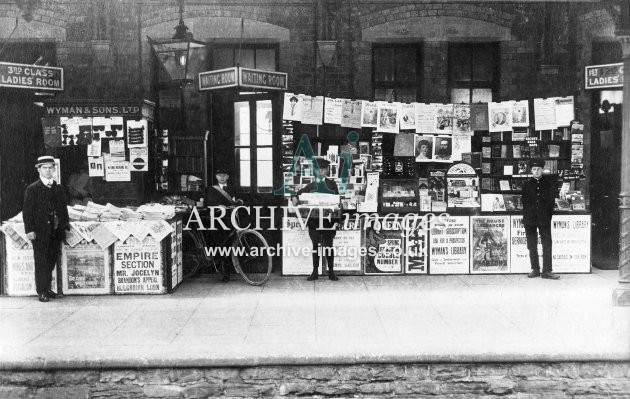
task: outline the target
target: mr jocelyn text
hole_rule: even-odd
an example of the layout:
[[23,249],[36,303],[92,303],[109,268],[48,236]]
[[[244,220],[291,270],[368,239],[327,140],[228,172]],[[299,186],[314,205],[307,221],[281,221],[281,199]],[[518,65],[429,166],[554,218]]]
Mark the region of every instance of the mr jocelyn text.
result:
[[[193,207],[183,230],[227,230],[231,229],[240,230],[250,229],[259,230],[280,230],[307,229],[307,223],[310,218],[318,218],[318,230],[334,230],[340,228],[347,230],[355,230],[372,228],[376,230],[400,230],[405,234],[410,234],[418,230],[443,229],[450,225],[449,214],[445,213],[437,215],[429,213],[423,215],[413,214],[400,215],[395,213],[390,213],[383,215],[372,213],[343,214],[331,227],[324,227],[324,220],[329,225],[333,222],[332,207],[312,207],[308,209],[308,214],[304,216],[293,206],[241,206],[230,208],[219,206],[207,207],[209,211],[207,217],[202,217],[197,207]],[[284,223],[281,227],[277,226],[280,214],[285,222],[290,217],[296,217],[296,223]],[[250,216],[250,223],[242,225],[238,214],[242,212]],[[261,222],[267,220],[267,226],[262,227]]]

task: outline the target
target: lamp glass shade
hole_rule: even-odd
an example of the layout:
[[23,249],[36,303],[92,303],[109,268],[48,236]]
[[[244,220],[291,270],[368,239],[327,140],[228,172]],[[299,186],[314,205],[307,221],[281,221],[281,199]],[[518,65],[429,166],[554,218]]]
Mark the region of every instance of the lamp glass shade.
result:
[[163,41],[150,39],[150,42],[161,66],[173,82],[188,83],[192,83],[205,63],[208,52],[205,43],[192,40],[186,40],[172,39]]

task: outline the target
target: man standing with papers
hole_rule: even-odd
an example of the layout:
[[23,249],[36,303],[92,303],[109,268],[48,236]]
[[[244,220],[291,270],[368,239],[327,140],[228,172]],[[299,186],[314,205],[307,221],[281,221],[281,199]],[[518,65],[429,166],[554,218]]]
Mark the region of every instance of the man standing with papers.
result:
[[51,156],[40,156],[35,166],[39,173],[39,179],[27,187],[25,194],[23,210],[23,218],[27,235],[33,246],[34,254],[36,293],[40,302],[48,302],[50,298],[56,298],[57,294],[51,290],[52,273],[57,262],[61,243],[65,236],[65,231],[69,229],[69,220],[64,189],[52,178],[55,167],[55,159]]

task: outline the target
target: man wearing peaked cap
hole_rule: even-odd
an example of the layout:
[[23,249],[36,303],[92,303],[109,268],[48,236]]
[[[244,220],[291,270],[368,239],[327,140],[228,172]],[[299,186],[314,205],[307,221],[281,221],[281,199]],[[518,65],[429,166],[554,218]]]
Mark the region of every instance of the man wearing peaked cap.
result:
[[[336,234],[336,230],[334,228],[336,223],[325,218],[321,219],[323,229],[319,229],[320,218],[309,218],[307,225],[312,243],[312,255],[313,269],[311,275],[306,279],[310,281],[318,280],[318,273],[320,254],[320,248],[325,257],[328,269],[328,276],[331,281],[339,280],[334,271],[334,255],[333,240]],[[310,183],[298,191],[296,196],[290,198],[294,206],[299,205],[299,200],[298,196],[303,193],[339,194],[339,190],[335,181],[326,177],[329,173],[330,162],[322,158],[316,158],[317,170],[315,176],[317,180]]]
[[69,219],[66,204],[65,190],[53,179],[53,173],[55,169],[55,159],[51,156],[41,156],[35,165],[39,174],[39,179],[26,188],[23,209],[23,219],[27,236],[32,242],[34,254],[36,291],[40,302],[48,302],[49,298],[55,298],[59,296],[51,288],[52,274],[57,262],[61,243],[65,236],[65,231],[69,229]]
[[[531,267],[532,270],[527,277],[532,278],[540,276],[547,279],[558,279],[559,277],[552,272],[552,253],[551,224],[552,214],[555,202],[555,185],[553,180],[548,176],[543,176],[543,170],[545,163],[543,160],[537,159],[532,161],[530,165],[532,173],[532,177],[527,180],[523,185],[522,191],[523,211],[523,222],[525,229]],[[543,269],[541,274],[537,247],[538,239],[538,233],[540,233],[543,250]]]
[[[244,201],[235,198],[233,190],[229,184],[230,171],[226,168],[220,166],[215,173],[217,184],[206,188],[204,199],[205,204],[210,207],[219,206],[224,207],[242,205]],[[230,233],[230,230],[218,230],[213,232],[212,242],[216,244],[221,244]],[[223,275],[222,280],[227,283],[230,279],[230,269],[227,259],[221,259]]]

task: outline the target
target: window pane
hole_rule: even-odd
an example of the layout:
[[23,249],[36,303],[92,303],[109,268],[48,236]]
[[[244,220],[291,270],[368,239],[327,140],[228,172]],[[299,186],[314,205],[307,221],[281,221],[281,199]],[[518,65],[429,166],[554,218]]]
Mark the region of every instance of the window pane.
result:
[[256,52],[256,69],[266,70],[271,71],[276,71],[275,58],[275,49],[257,49]]
[[251,186],[251,156],[249,148],[237,148],[236,151],[236,164],[238,168],[239,186],[247,188]]
[[604,100],[608,100],[610,104],[622,104],[623,102],[623,91],[621,90],[601,90],[600,93],[600,103],[604,101]]
[[235,146],[250,146],[250,121],[249,102],[234,102],[234,122]]
[[233,49],[213,49],[213,69],[221,69],[231,67],[235,65],[233,57],[234,55]]
[[474,47],[473,56],[473,74],[472,79],[477,82],[482,81],[490,82],[493,80],[494,70],[494,64],[495,58],[493,48],[489,46]]
[[257,148],[257,182],[258,192],[269,192],[273,185],[273,161],[272,163],[273,156],[271,148]]
[[415,48],[403,47],[395,49],[395,56],[394,60],[398,60],[394,64],[395,71],[394,78],[397,82],[416,82],[416,52]]
[[459,88],[455,88],[451,90],[451,103],[456,104],[465,103],[469,103],[470,101],[470,90],[468,89]]
[[374,77],[375,81],[380,82],[390,82],[394,80],[394,53],[393,48],[374,48]]
[[470,64],[471,60],[470,48],[455,45],[449,48],[449,58],[450,78],[451,82],[465,82],[471,80]]
[[[248,68],[255,68],[254,55],[254,49],[241,49],[240,52],[241,56],[240,61],[240,66]],[[239,50],[237,47],[235,50],[234,48],[235,56],[235,60],[238,61],[238,58]]]
[[492,89],[488,88],[476,88],[474,89],[473,90],[473,103],[482,102],[492,102]]
[[265,100],[261,101],[256,101],[256,118],[257,140],[257,145],[272,145],[272,107],[271,100]]

